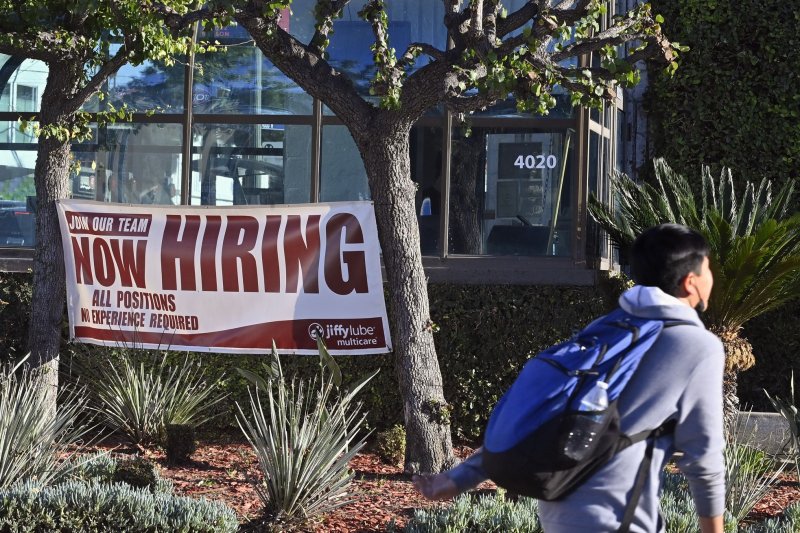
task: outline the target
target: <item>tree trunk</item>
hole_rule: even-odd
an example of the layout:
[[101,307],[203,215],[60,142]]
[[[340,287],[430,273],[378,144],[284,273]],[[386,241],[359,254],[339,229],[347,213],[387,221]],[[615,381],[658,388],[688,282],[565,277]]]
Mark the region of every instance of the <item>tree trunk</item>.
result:
[[[55,200],[68,197],[69,187],[70,142],[50,136],[40,135],[34,176],[37,197],[36,218],[36,246],[33,263],[33,277],[31,315],[29,327],[29,346],[32,366],[44,368],[39,382],[46,401],[54,411],[56,394],[58,386],[58,358],[62,334],[62,327],[65,298],[65,274],[61,239]],[[68,127],[75,113],[63,113],[65,95],[73,94],[82,74],[80,67],[50,63],[47,83],[42,96],[41,112],[38,117],[40,126],[45,127],[52,125]]]
[[409,124],[402,124],[387,118],[387,112],[354,135],[364,161],[375,209],[388,285],[391,332],[394,345],[395,363],[404,410],[406,441],[405,471],[409,473],[434,473],[450,467],[454,462],[449,420],[449,407],[444,398],[441,374],[434,345],[429,309],[427,282],[422,264],[418,224],[415,214],[415,186],[410,177]]
[[718,335],[723,344],[725,352],[725,369],[723,387],[724,402],[723,407],[723,418],[726,432],[734,429],[739,410],[738,387],[738,373],[752,367],[755,363],[752,346],[747,339],[741,336],[741,328],[734,329],[712,326],[709,330]]
[[451,252],[466,254],[481,254],[481,234],[479,216],[481,209],[476,192],[479,177],[483,177],[486,135],[485,131],[473,131],[471,136],[453,142],[453,158],[451,213],[450,225],[451,229]]

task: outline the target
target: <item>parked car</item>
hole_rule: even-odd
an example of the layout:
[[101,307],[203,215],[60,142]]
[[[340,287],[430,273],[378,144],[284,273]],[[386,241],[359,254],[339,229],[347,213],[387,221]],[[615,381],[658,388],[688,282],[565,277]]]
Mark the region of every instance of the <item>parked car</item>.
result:
[[0,200],[0,246],[33,246],[35,242],[35,219],[34,215],[28,208],[25,201],[4,200]]

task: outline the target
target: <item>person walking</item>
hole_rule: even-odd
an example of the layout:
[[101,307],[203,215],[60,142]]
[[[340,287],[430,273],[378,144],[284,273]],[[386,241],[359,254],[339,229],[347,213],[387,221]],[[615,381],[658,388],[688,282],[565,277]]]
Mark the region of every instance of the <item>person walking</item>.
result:
[[[623,310],[637,317],[677,321],[681,324],[665,328],[642,359],[637,370],[619,397],[618,405],[622,433],[632,435],[652,429],[669,420],[676,422],[674,432],[657,437],[653,445],[652,458],[641,496],[634,510],[629,531],[635,533],[663,533],[666,527],[659,511],[662,473],[667,462],[677,451],[676,463],[687,479],[699,517],[699,528],[702,533],[723,533],[725,483],[722,380],[724,365],[724,351],[721,341],[705,328],[698,314],[707,308],[714,280],[709,265],[709,248],[702,235],[682,225],[663,224],[644,231],[635,241],[631,250],[631,274],[636,285],[622,294],[618,303]],[[539,518],[546,533],[598,533],[619,531],[647,444],[642,441],[620,451],[566,497],[557,501],[539,501]],[[449,499],[476,486],[488,478],[482,467],[481,448],[450,471],[428,476],[414,476],[413,484],[428,499]]]

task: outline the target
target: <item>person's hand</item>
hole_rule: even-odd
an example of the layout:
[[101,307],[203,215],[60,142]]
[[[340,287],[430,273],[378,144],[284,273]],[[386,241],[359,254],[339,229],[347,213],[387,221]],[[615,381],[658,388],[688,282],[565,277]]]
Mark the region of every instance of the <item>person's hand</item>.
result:
[[433,500],[443,500],[452,498],[458,495],[459,491],[455,483],[445,473],[441,473],[433,475],[413,475],[412,480],[415,487],[425,498]]

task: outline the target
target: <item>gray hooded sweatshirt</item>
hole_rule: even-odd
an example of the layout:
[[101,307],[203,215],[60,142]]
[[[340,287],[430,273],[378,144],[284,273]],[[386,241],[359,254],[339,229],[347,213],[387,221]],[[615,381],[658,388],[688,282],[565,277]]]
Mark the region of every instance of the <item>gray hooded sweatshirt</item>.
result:
[[[663,436],[656,440],[649,474],[630,529],[632,533],[663,533],[665,526],[659,514],[659,498],[663,468],[675,451],[683,452],[676,462],[689,481],[690,488],[699,516],[711,517],[724,513],[725,476],[723,455],[724,441],[722,423],[722,378],[725,352],[719,339],[705,329],[695,310],[681,301],[654,287],[635,286],[619,297],[620,306],[634,316],[691,322],[695,325],[677,325],[665,329],[645,356],[618,401],[622,431],[630,435],[655,428],[665,421],[674,419],[677,423],[674,434]],[[557,502],[540,501],[540,518],[546,533],[615,532],[619,527],[647,444],[640,442],[620,452],[570,495]],[[485,479],[479,451],[448,473],[461,490],[467,490]]]

